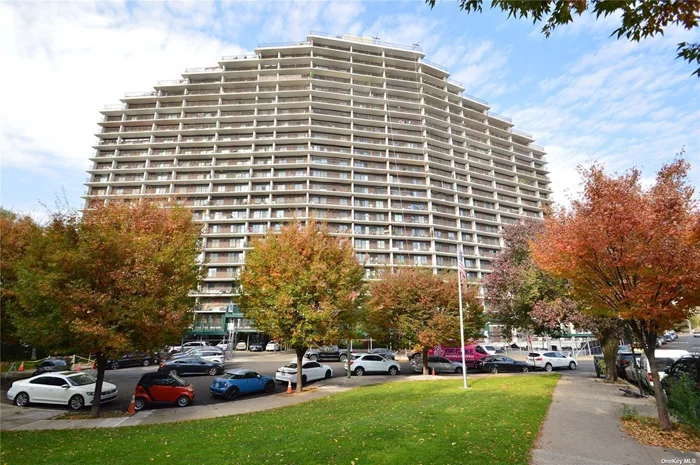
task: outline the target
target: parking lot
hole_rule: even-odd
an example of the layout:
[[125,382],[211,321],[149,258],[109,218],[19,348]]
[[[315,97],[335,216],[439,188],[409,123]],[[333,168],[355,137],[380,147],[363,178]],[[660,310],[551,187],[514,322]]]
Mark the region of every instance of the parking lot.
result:
[[[155,366],[148,367],[123,368],[116,370],[108,370],[105,374],[105,381],[115,384],[118,388],[119,392],[117,400],[103,405],[104,411],[124,411],[128,408],[134,388],[143,374],[157,370]],[[226,369],[243,368],[254,370],[260,374],[274,377],[277,369],[286,363],[295,359],[295,354],[291,352],[271,353],[256,353],[240,351],[234,355],[234,359],[226,362]],[[184,376],[186,380],[195,387],[195,405],[201,405],[213,404],[230,401],[210,396],[209,390],[213,377],[206,375],[201,376]],[[347,376],[342,362],[321,362],[333,368],[333,379],[322,381],[327,385],[333,385],[334,381]],[[577,371],[561,370],[563,375],[595,372],[591,360],[580,360]],[[399,360],[401,367],[401,373],[397,376],[411,376],[415,374],[408,360]],[[5,396],[9,385],[3,382],[2,395],[2,403],[10,403]],[[286,385],[275,384],[275,393],[283,393],[286,389]],[[55,406],[33,404],[32,407],[43,408],[55,408]],[[247,397],[262,397],[270,394],[256,394]],[[94,375],[95,370],[83,370]],[[522,358],[514,355],[514,358]]]

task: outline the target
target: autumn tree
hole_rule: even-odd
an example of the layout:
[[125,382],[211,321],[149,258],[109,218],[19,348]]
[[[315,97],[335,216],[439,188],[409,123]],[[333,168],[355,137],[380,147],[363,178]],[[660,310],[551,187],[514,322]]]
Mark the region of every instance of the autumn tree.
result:
[[694,189],[687,183],[689,164],[682,159],[661,168],[652,187],[642,187],[640,170],[633,169],[622,175],[607,175],[599,164],[580,170],[584,185],[582,196],[571,201],[571,207],[558,210],[545,219],[545,229],[533,246],[533,255],[536,263],[545,270],[569,282],[575,299],[584,304],[584,310],[627,321],[650,363],[660,425],[665,431],[672,428],[655,361],[655,342],[658,334],[684,320],[700,301],[700,244],[697,239],[700,226],[700,216],[697,203],[693,198]]
[[16,334],[16,330],[10,316],[16,310],[19,305],[16,289],[18,277],[18,265],[21,259],[25,255],[27,248],[40,229],[31,217],[24,215],[20,215],[4,209],[0,209],[0,298],[2,302],[0,306],[0,339],[3,344],[16,344],[20,342]]
[[253,241],[251,250],[246,253],[245,266],[240,276],[241,293],[240,306],[246,317],[253,320],[256,328],[294,348],[297,359],[297,392],[301,392],[303,383],[302,362],[305,352],[314,345],[333,343],[346,334],[344,329],[352,325],[363,294],[363,268],[358,262],[351,243],[348,239],[331,236],[325,225],[310,219],[305,225],[297,221],[282,227],[280,233],[269,232],[265,237]]
[[[494,262],[494,271],[484,278],[483,282],[487,289],[486,302],[491,316],[504,327],[504,331],[508,336],[515,330],[531,332],[535,334],[561,337],[566,335],[565,329],[569,324],[591,331],[601,342],[607,366],[614,366],[623,325],[620,320],[586,314],[581,311],[579,303],[573,300],[568,282],[564,279],[555,277],[538,266],[532,258],[531,245],[538,235],[544,231],[544,222],[537,220],[525,220],[513,225],[506,225],[503,235],[506,246]],[[617,377],[616,370],[606,370],[606,378],[613,383]]]
[[[454,344],[454,341],[460,341],[459,298],[457,273],[435,274],[430,269],[416,268],[400,268],[391,273],[385,273],[381,279],[372,283],[370,289],[370,295],[366,308],[367,327],[387,333],[390,329],[399,347],[408,348],[418,347],[422,355],[423,373],[428,374],[428,350],[439,344]],[[462,285],[465,337],[477,337],[484,328],[483,308],[477,297],[477,287]]]
[[17,292],[21,305],[10,314],[22,340],[54,351],[69,349],[96,355],[97,377],[91,416],[98,417],[104,375],[108,358],[122,352],[140,350],[149,351],[180,338],[192,324],[194,301],[190,294],[202,276],[201,267],[197,260],[200,253],[199,227],[194,224],[190,212],[179,206],[143,202],[136,204],[113,203],[86,211],[82,217],[76,213],[64,212],[54,214],[49,223],[30,243],[19,265]]
[[[623,37],[638,42],[642,39],[664,34],[665,30],[672,25],[680,26],[687,30],[697,28],[700,15],[700,2],[696,0],[671,0],[667,1],[631,0],[549,0],[533,1],[511,0],[491,0],[491,8],[507,12],[508,17],[532,19],[534,24],[543,23],[542,33],[548,38],[556,28],[573,22],[575,15],[580,17],[584,12],[590,12],[596,16],[620,15],[621,25],[612,32],[611,36]],[[677,48],[677,56],[692,64],[700,64],[700,43],[680,42]],[[480,13],[483,9],[483,0],[460,0],[459,8],[467,13]],[[426,0],[432,9],[435,5],[437,0]],[[693,72],[700,77],[700,67]]]

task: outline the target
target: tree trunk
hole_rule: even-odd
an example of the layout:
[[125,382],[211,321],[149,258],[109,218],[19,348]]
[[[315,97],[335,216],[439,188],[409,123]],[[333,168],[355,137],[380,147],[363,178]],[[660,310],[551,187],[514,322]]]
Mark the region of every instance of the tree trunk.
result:
[[92,406],[91,407],[91,418],[98,418],[100,411],[101,394],[107,363],[107,359],[106,354],[99,352],[96,357],[97,374],[95,387]]
[[[653,389],[655,397],[658,417],[660,426],[662,430],[671,431],[673,426],[670,417],[664,394],[661,385],[655,358],[655,348],[656,334],[653,334],[653,338],[648,338],[644,344],[644,351],[650,366],[653,385]],[[642,374],[646,376],[645,370],[642,368]]]
[[423,375],[427,375],[431,373],[429,371],[428,356],[428,350],[430,350],[426,347],[422,347],[422,357],[423,371]]
[[303,362],[303,358],[305,354],[307,349],[298,347],[295,350],[297,358],[297,375],[296,392],[300,394],[303,390],[303,382],[302,384],[303,377],[302,368]]
[[619,341],[614,331],[601,331],[600,336],[606,368],[606,382],[615,383],[617,379],[617,371],[616,362],[619,345]]

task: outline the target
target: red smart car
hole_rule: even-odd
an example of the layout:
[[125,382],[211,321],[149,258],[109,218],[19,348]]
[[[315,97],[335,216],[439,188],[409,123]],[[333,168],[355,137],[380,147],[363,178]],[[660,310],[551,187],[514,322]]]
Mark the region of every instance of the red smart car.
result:
[[148,373],[143,375],[139,381],[135,390],[135,409],[138,411],[143,409],[148,405],[176,405],[180,407],[184,407],[193,403],[194,399],[194,387],[175,374],[163,373]]

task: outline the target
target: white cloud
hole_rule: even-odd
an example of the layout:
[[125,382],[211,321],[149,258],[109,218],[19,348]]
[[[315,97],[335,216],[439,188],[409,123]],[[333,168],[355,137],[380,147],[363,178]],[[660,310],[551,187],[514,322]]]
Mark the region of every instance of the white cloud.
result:
[[[205,35],[193,28],[215,13],[206,2],[182,3],[165,6],[161,4],[138,4],[132,12],[125,4],[9,3],[0,4],[0,41],[8,46],[3,47],[0,56],[4,69],[14,71],[2,73],[0,80],[5,93],[3,104],[0,108],[0,142],[3,154],[3,165],[45,170],[53,166],[71,166],[85,169],[94,139],[91,134],[98,131],[99,110],[104,104],[117,102],[125,91],[149,90],[159,79],[176,79],[186,66],[211,65],[223,54],[237,54],[242,50],[235,45]],[[171,8],[177,8],[178,12],[170,13]]]

